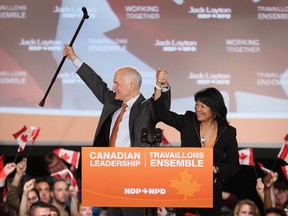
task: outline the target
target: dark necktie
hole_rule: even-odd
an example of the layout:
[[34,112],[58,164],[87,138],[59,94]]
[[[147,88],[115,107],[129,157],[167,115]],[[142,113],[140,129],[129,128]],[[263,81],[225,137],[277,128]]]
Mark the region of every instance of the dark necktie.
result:
[[121,111],[115,122],[110,138],[109,143],[109,147],[115,147],[116,140],[117,134],[119,127],[119,125],[121,121],[126,108],[128,105],[125,103],[123,103]]

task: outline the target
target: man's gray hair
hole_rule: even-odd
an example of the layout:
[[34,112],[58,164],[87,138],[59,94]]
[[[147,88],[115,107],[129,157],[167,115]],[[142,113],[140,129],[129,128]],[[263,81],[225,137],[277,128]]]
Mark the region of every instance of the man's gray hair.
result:
[[124,78],[127,83],[131,81],[134,81],[136,89],[140,90],[142,82],[142,78],[140,73],[136,68],[129,66],[125,66],[117,69],[118,70],[123,70],[127,73],[125,73],[125,77]]

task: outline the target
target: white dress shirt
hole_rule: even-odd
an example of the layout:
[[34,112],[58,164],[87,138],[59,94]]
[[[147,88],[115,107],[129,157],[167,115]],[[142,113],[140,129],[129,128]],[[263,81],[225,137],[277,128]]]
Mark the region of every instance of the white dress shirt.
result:
[[78,69],[82,66],[83,62],[80,58],[78,58],[73,61],[73,65]]

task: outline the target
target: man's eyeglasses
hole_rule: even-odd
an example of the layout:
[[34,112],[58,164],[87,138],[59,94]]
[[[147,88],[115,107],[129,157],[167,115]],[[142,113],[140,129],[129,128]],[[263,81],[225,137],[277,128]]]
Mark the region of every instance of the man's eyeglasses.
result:
[[28,198],[28,201],[38,201],[38,197],[36,196]]

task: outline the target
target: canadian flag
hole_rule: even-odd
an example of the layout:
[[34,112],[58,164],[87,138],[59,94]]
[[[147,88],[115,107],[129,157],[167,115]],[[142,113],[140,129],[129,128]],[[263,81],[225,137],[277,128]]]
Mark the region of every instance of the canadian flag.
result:
[[165,207],[158,207],[157,212],[157,216],[167,216],[168,214],[167,209],[166,211]]
[[199,216],[197,214],[189,213],[186,212],[184,216]]
[[77,184],[77,182],[75,178],[72,173],[71,173],[69,169],[64,169],[60,171],[55,173],[52,173],[51,176],[56,178],[59,179],[65,179],[68,184],[70,184],[71,183],[74,188]]
[[281,166],[281,168],[285,177],[286,177],[286,178],[288,182],[288,165],[284,166]]
[[[4,154],[0,156],[0,178],[2,178],[6,176],[6,174],[3,169],[4,169]],[[4,202],[6,201],[6,197],[7,193],[6,187],[4,187],[2,195]]]
[[[4,154],[0,156],[0,177],[1,179],[4,175],[5,176],[4,170],[3,169],[4,169]],[[2,170],[3,170],[3,172],[2,174]]]
[[30,126],[30,134],[29,141],[33,142],[32,143],[33,145],[35,141],[38,136],[40,131],[40,127],[32,126]]
[[16,140],[19,145],[18,152],[22,152],[24,149],[29,137],[29,131],[25,125],[24,125],[22,129],[19,131],[13,134],[13,136]]
[[278,155],[278,159],[279,158],[283,160],[287,163],[288,163],[288,142],[287,142],[285,143],[284,143]]
[[286,134],[286,137],[285,135],[284,139],[287,144],[288,140],[288,134]]
[[69,150],[67,150],[63,148],[60,148],[53,150],[54,155],[55,154],[62,159],[73,166],[77,169],[78,169],[78,167],[80,156],[80,152]]
[[254,157],[252,148],[249,148],[245,149],[239,150],[239,161],[240,165],[255,166],[254,161]]
[[260,169],[264,171],[264,173],[269,174],[267,173],[272,173],[273,171],[265,167],[264,166],[262,163],[258,162],[257,163],[260,168]]

